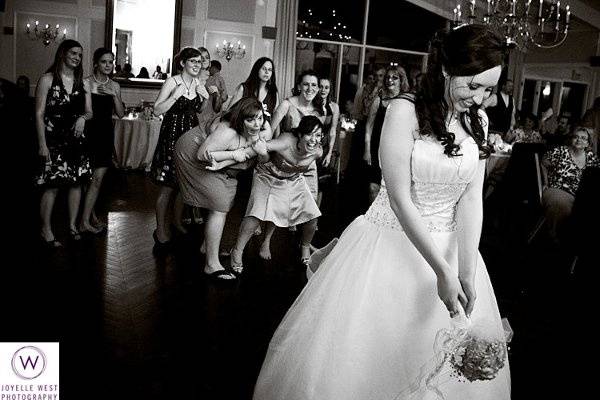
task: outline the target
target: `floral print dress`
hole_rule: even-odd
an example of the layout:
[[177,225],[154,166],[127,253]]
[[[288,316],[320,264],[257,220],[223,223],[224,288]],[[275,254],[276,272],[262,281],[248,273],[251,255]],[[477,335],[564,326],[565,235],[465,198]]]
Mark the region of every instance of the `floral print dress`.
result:
[[546,163],[548,170],[548,186],[554,188],[561,189],[573,195],[576,194],[584,169],[588,167],[599,167],[600,163],[597,157],[590,151],[586,152],[586,163],[583,168],[579,168],[575,163],[567,146],[559,146],[549,151],[546,155]]
[[74,125],[78,117],[85,113],[85,93],[82,85],[78,87],[73,87],[72,93],[67,92],[61,80],[54,77],[46,98],[46,103],[44,115],[45,134],[46,144],[48,148],[50,159],[44,163],[39,174],[36,178],[36,183],[41,186],[49,186],[54,187],[61,186],[78,185],[88,180],[92,172],[89,159],[85,149],[85,136],[75,137]]

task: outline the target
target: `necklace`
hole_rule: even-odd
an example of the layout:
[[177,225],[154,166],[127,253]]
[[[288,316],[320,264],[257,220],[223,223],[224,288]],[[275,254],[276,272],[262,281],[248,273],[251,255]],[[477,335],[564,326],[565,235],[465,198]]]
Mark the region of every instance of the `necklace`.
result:
[[94,81],[99,84],[103,85],[108,83],[110,79],[107,75],[106,77],[106,80],[104,82],[100,82],[96,77],[94,73],[92,76]]
[[186,88],[187,93],[188,97],[190,94],[190,90],[193,82],[193,78],[189,85],[186,83],[183,77],[183,75],[181,78],[183,83]]

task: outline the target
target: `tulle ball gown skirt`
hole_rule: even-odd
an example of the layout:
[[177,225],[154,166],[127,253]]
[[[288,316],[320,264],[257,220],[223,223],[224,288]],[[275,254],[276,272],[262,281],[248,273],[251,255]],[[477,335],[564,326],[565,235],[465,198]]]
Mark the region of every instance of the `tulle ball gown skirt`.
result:
[[[283,319],[270,344],[254,392],[254,400],[392,400],[410,398],[403,395],[421,373],[421,368],[432,360],[435,337],[440,329],[449,328],[451,321],[447,310],[437,295],[436,276],[402,230],[381,226],[371,221],[367,216],[360,216],[344,231],[337,244],[321,265]],[[510,400],[510,376],[508,362],[493,380],[469,382],[451,378],[448,364],[444,368],[438,388],[446,400]],[[500,331],[502,327],[495,296],[483,261],[479,255],[476,279],[477,298],[472,320],[486,318]],[[457,274],[457,245],[455,232],[431,232],[436,243]],[[433,391],[428,391],[420,400],[439,399]]]

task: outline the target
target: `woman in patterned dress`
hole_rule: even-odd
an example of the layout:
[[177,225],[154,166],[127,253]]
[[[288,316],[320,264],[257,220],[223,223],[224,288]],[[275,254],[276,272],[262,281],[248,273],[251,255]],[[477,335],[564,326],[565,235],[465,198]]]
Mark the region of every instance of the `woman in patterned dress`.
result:
[[76,224],[81,196],[81,185],[87,181],[91,174],[90,162],[84,147],[84,133],[85,123],[93,116],[90,89],[83,77],[82,60],[83,48],[78,42],[70,39],[61,42],[56,52],[54,62],[38,82],[36,90],[36,127],[38,139],[39,153],[43,167],[37,179],[37,184],[44,188],[40,203],[40,213],[42,224],[40,235],[46,246],[53,248],[60,247],[61,243],[56,239],[51,226],[51,216],[59,187],[68,187],[68,213],[70,238],[77,241],[81,238]]
[[382,177],[378,154],[381,132],[388,105],[394,99],[409,91],[408,79],[404,68],[396,66],[390,66],[385,71],[383,87],[379,91],[376,97],[372,103],[366,125],[365,133],[364,160],[369,167],[369,201],[372,202],[378,194]]
[[547,227],[550,238],[554,243],[558,242],[561,228],[565,220],[570,216],[578,187],[585,167],[600,166],[598,159],[591,150],[591,131],[587,128],[578,127],[574,130],[571,136],[569,145],[555,147],[546,154],[542,163],[546,188],[542,195],[542,204],[545,213]]
[[[151,176],[154,182],[161,187],[156,202],[156,216],[157,226],[153,236],[155,243],[155,250],[165,250],[170,244],[171,234],[168,222],[168,211],[173,192],[177,189],[174,153],[177,140],[186,132],[199,125],[198,114],[202,112],[202,108],[209,96],[203,83],[198,78],[202,67],[201,52],[197,49],[188,47],[181,50],[177,57],[177,64],[182,70],[181,74],[167,78],[160,91],[154,105],[154,114],[159,115],[164,114],[157,146],[152,163]],[[185,231],[181,222],[183,206],[180,196],[176,196],[174,211],[174,224],[180,231]]]

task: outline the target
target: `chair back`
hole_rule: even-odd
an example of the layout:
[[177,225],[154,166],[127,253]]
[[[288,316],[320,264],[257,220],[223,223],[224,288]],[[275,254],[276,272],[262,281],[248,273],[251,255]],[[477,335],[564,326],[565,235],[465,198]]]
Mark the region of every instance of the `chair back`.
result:
[[510,158],[503,181],[503,185],[508,199],[515,202],[529,204],[533,206],[540,206],[543,186],[541,168],[541,157],[545,149],[543,144],[539,143],[514,143]]
[[597,240],[593,232],[598,229],[600,222],[600,215],[598,209],[598,204],[600,204],[600,167],[588,167],[583,172],[573,205],[571,216],[571,226],[573,230],[573,239],[577,241],[581,239],[585,241],[586,236],[590,243]]

